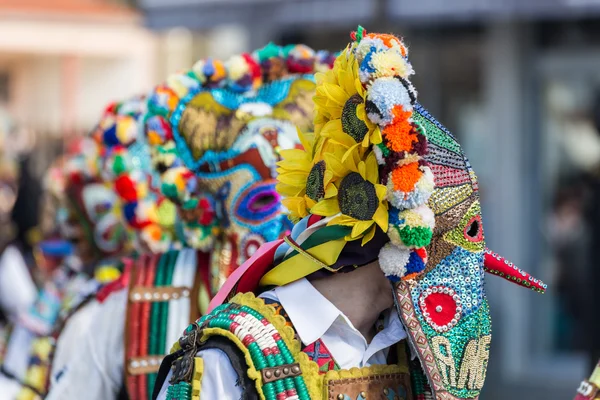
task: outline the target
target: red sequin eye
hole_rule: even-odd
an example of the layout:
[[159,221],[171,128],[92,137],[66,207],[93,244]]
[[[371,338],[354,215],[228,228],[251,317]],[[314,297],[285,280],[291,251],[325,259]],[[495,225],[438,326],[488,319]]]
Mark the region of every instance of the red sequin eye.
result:
[[483,240],[483,232],[481,220],[481,215],[474,215],[469,221],[466,225],[464,229],[464,237],[471,242],[479,242]]

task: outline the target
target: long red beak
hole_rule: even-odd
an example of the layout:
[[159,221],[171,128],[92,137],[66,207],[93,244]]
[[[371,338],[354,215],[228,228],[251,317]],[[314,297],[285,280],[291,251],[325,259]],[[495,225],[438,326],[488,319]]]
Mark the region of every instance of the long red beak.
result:
[[541,293],[544,293],[547,287],[542,281],[535,278],[501,256],[486,248],[485,250],[484,269],[487,272],[502,277],[507,280],[515,283],[519,285]]

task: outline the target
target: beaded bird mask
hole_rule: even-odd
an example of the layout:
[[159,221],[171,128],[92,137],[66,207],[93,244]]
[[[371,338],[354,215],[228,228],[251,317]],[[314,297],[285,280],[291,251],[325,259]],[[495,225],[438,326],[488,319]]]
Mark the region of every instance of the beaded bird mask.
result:
[[317,53],[304,46],[293,46],[282,48],[271,44],[254,53],[235,56],[225,62],[210,59],[198,61],[190,71],[172,76],[165,84],[157,87],[149,98],[146,131],[148,142],[153,146],[152,155],[157,169],[162,172],[162,192],[177,204],[183,237],[188,246],[212,252],[211,272],[214,293],[233,270],[249,257],[265,242],[274,240],[291,228],[291,224],[281,212],[280,198],[275,189],[276,163],[280,160],[280,150],[299,147],[296,128],[311,129],[313,120],[314,70],[328,69],[332,59],[327,53]]
[[377,259],[384,273],[396,286],[398,311],[437,398],[477,398],[484,382],[491,336],[491,321],[484,290],[484,271],[494,273],[543,293],[545,285],[485,248],[476,176],[456,139],[421,106],[416,101],[417,93],[409,79],[414,72],[408,60],[408,50],[399,38],[384,34],[368,34],[360,27],[353,35],[354,40],[338,57],[331,71],[317,75],[315,134],[300,134],[305,149],[282,151],[278,189],[296,224],[291,235],[271,253],[275,265],[262,276],[260,286],[283,285],[305,276],[325,270],[329,273],[344,272],[361,251],[366,256],[356,267]]

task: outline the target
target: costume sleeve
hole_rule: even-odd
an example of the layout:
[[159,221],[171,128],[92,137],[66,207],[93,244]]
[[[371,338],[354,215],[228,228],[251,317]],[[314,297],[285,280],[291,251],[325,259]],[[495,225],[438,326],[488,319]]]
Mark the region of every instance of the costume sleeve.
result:
[[80,338],[80,342],[71,344],[81,348],[72,352],[73,356],[52,380],[56,383],[50,388],[47,400],[56,400],[84,398],[88,400],[106,400],[115,399],[123,383],[123,366],[124,350],[123,345],[124,325],[128,290],[122,290],[112,294],[97,309],[89,332]]
[[28,271],[27,267],[20,252],[13,246],[8,246],[0,256],[0,308],[12,319],[22,312],[26,312],[29,307],[33,304],[37,296],[37,290]]
[[[200,397],[204,399],[239,400],[242,395],[242,390],[238,384],[238,376],[226,354],[222,351],[217,349],[208,349],[197,352],[197,357],[202,357],[204,366],[201,381],[201,388]],[[165,380],[157,399],[162,400],[167,400],[167,391],[172,373],[170,372]]]

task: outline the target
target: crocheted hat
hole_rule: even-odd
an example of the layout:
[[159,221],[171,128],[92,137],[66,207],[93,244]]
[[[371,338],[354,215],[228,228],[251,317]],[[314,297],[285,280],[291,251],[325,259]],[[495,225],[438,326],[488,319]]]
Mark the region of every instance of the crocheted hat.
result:
[[282,152],[278,188],[296,224],[288,237],[265,245],[232,275],[211,303],[211,309],[238,292],[258,292],[266,287],[283,285],[309,275],[349,271],[376,260],[397,291],[397,309],[421,362],[422,371],[427,379],[425,392],[432,390],[434,398],[477,398],[485,377],[491,333],[491,322],[483,285],[484,271],[495,273],[537,291],[544,291],[546,285],[485,248],[476,177],[457,140],[416,101],[417,94],[409,79],[413,72],[406,47],[398,37],[385,34],[368,34],[360,27],[352,36],[353,42],[339,55],[331,71],[317,76],[315,134],[300,134],[305,149]]
[[327,53],[315,53],[312,49],[301,45],[282,48],[273,43],[251,54],[236,55],[224,62],[213,59],[200,60],[189,70],[172,76],[162,85],[158,86],[149,98],[146,131],[156,169],[161,171],[162,192],[177,204],[182,224],[182,233],[188,246],[212,252],[213,288],[218,288],[230,273],[264,243],[276,239],[291,228],[291,223],[281,212],[280,198],[275,189],[276,164],[282,150],[300,146],[295,128],[312,129],[313,118],[314,70],[327,70],[333,60]]
[[100,165],[102,178],[110,184],[119,197],[122,218],[132,232],[135,245],[140,252],[162,253],[175,246],[174,235],[176,212],[174,204],[160,193],[158,171],[153,169],[143,127],[143,117],[146,111],[146,97],[134,97],[124,102],[112,103],[107,107],[103,117],[91,135],[100,147]]

